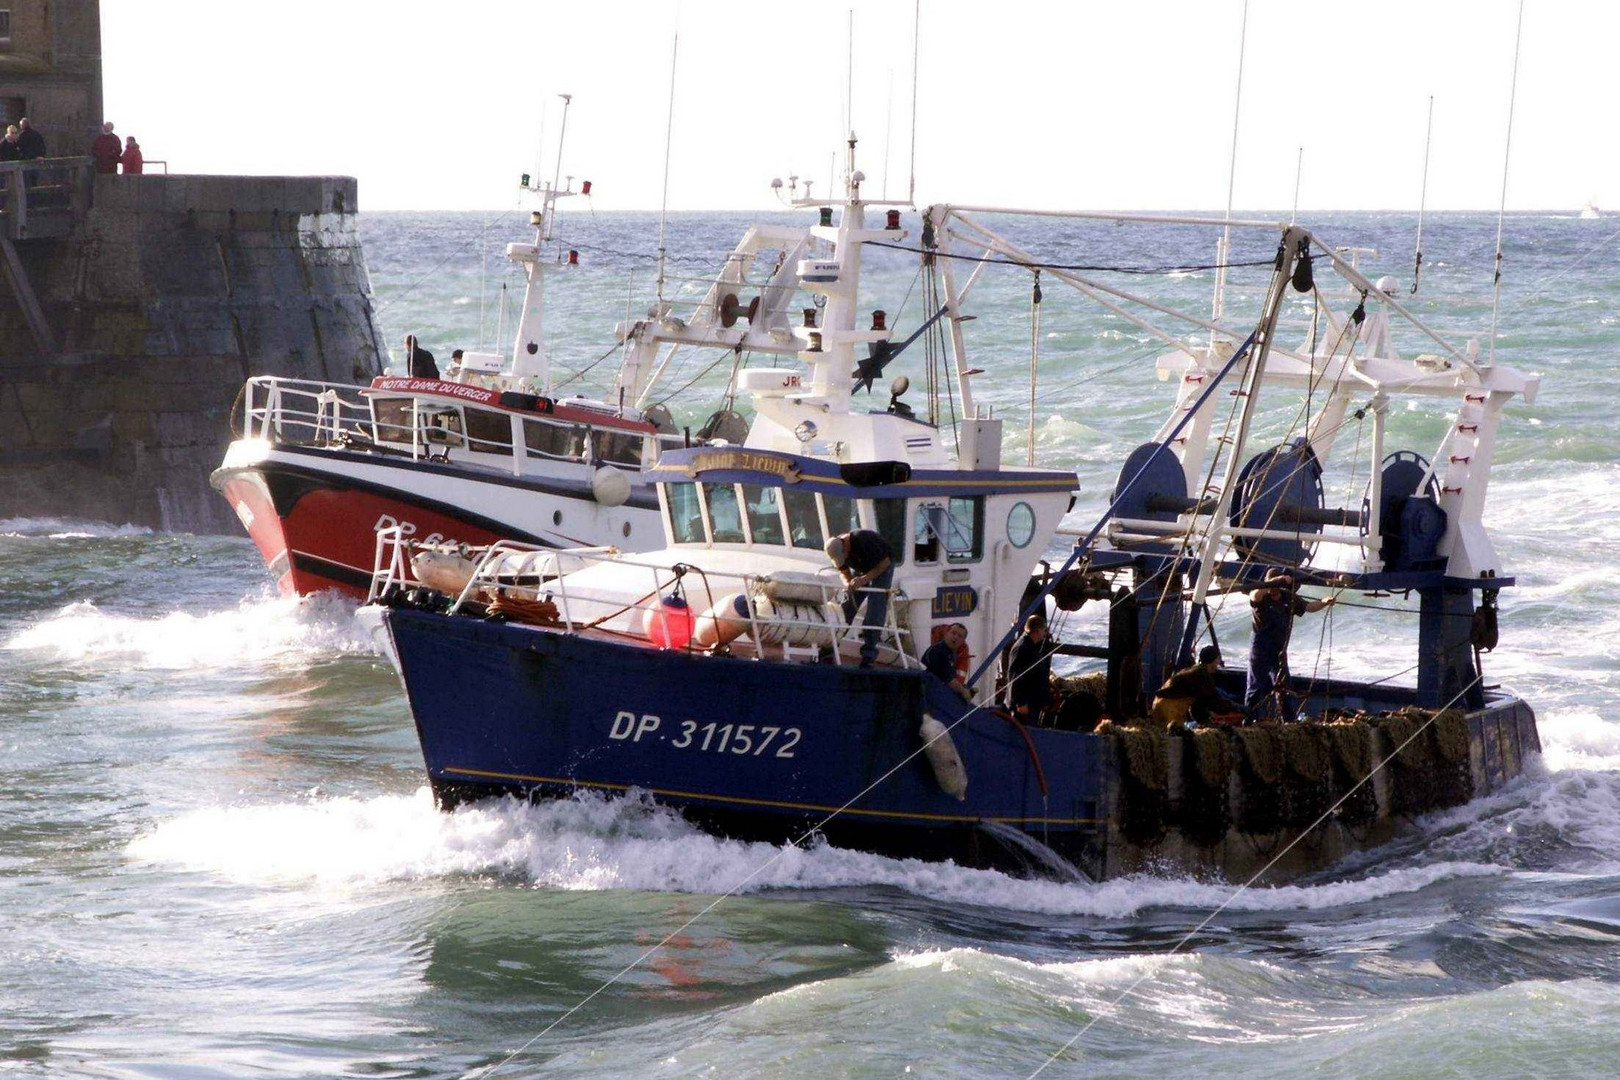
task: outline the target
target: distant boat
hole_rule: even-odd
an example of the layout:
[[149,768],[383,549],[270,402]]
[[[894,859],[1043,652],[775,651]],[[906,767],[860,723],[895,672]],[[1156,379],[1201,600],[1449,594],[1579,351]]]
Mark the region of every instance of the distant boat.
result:
[[1579,218],[1585,220],[1593,220],[1601,218],[1602,215],[1595,203],[1587,203],[1580,212]]

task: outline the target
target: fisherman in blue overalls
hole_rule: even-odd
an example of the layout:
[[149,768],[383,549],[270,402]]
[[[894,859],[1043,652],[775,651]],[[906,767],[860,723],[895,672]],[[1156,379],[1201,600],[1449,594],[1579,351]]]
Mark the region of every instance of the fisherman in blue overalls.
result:
[[1279,568],[1267,571],[1264,585],[1251,595],[1252,631],[1244,706],[1245,720],[1254,721],[1274,692],[1278,695],[1281,718],[1286,722],[1297,718],[1297,708],[1284,687],[1288,676],[1287,651],[1294,618],[1303,614],[1316,612],[1335,603],[1334,597],[1308,601],[1297,595],[1294,576]]

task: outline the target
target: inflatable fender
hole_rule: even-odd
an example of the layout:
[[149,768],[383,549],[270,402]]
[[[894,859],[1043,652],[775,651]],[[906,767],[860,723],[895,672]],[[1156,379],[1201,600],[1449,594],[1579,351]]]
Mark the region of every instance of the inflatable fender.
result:
[[692,640],[698,647],[707,648],[726,645],[749,632],[749,606],[747,594],[736,593],[721,598],[698,618]]
[[919,734],[924,743],[926,756],[942,791],[960,801],[964,801],[968,781],[963,763],[945,725],[929,713],[924,713]]

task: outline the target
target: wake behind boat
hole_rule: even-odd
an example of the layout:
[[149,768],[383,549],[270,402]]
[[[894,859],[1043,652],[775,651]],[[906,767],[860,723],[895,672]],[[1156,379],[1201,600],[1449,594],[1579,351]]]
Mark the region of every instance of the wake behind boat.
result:
[[[1480,654],[1495,646],[1495,593],[1508,585],[1480,521],[1497,420],[1512,395],[1533,396],[1537,380],[1448,345],[1306,229],[1265,222],[1278,241],[1254,330],[1241,338],[1218,318],[1187,316],[1031,257],[957,207],[931,207],[923,221],[924,271],[939,275],[965,423],[954,463],[939,431],[901,406],[861,416],[849,407],[854,380],[881,372],[891,331],[856,328],[863,246],[899,238],[865,226],[867,207],[851,160],[840,223],[823,207],[816,256],[797,263],[798,283],[826,304],[822,322],[795,332],[807,373],[755,370],[757,421],[745,448],[667,450],[653,471],[666,546],[637,556],[604,549],[554,553],[501,544],[467,559],[457,588],[432,590],[415,569],[427,551],[395,532],[385,536],[371,608],[402,678],[440,805],[503,793],[535,798],[641,789],[722,835],[786,841],[814,833],[862,850],[1103,878],[1163,864],[1235,876],[1296,874],[1392,837],[1411,814],[1485,795],[1516,775],[1539,746],[1529,706],[1483,680]],[[1179,401],[1158,435],[1126,461],[1108,511],[1057,570],[1036,570],[1073,497],[1072,473],[1000,468],[1000,423],[974,410],[960,303],[981,269],[995,262],[1046,270],[1144,328],[1133,304],[1183,320],[1159,369],[1180,376]],[[1221,597],[1279,588],[1281,570],[1305,586],[1386,599],[1393,591],[1418,595],[1417,664],[1356,679],[1290,677],[1284,657],[1238,727],[1148,721],[1149,706],[1216,636]],[[1028,615],[1046,612],[1059,626],[1090,599],[1107,603],[1104,644],[1068,643],[1062,651],[1107,662],[1090,680],[1057,680],[1028,723],[1002,708],[988,673]],[[1400,394],[1458,399],[1436,469],[1418,455],[1384,448],[1390,400]],[[1370,428],[1356,442],[1368,488],[1361,507],[1324,506],[1323,462],[1351,423]],[[959,624],[977,657],[968,702],[922,665],[925,650]],[[838,559],[858,534],[880,538],[892,581],[861,574],[846,591],[820,549]],[[1306,398],[1280,442],[1252,454],[1247,444],[1280,416],[1258,412],[1263,392],[1292,387]],[[1284,345],[1282,313],[1291,287],[1311,300],[1305,345]],[[1443,351],[1403,360],[1391,340],[1392,319],[1407,323]],[[1313,265],[1340,275],[1359,302],[1342,313],[1313,278]],[[1322,544],[1356,554],[1356,567],[1314,569]],[[1210,678],[1235,697],[1241,673],[1215,660]],[[963,257],[976,269],[962,289],[951,266]]]

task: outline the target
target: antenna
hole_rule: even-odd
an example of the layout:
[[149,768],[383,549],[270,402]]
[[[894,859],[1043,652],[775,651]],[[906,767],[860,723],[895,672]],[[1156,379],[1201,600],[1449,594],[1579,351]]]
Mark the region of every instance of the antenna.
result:
[[1502,243],[1513,118],[1516,96],[1516,85],[1522,35],[1522,22],[1524,2],[1520,0],[1516,26],[1515,47],[1510,88],[1510,97],[1504,153],[1503,177],[1494,262],[1492,317],[1489,348],[1487,356],[1487,365],[1494,362],[1494,348],[1496,343],[1503,256]]
[[846,132],[853,128],[853,40],[854,10],[849,8],[847,30],[846,83],[845,114],[843,128]]
[[557,155],[554,165],[554,177],[551,186],[551,194],[546,200],[544,209],[546,214],[543,240],[548,241],[552,238],[552,229],[555,213],[555,194],[558,190],[558,180],[560,173],[563,147],[566,134],[566,123],[572,95],[567,93],[561,93],[557,95],[564,101],[563,112],[559,133],[559,141]]
[[[1229,162],[1229,181],[1225,220],[1222,236],[1218,243],[1217,256],[1218,264],[1212,315],[1212,322],[1221,322],[1224,310],[1224,294],[1230,250],[1231,223],[1235,186],[1235,167],[1237,150],[1244,64],[1246,49],[1246,29],[1248,9],[1248,0],[1244,0],[1240,26],[1240,46],[1234,106],[1233,132]],[[1211,331],[1211,348],[1215,342],[1215,331]]]
[[666,141],[662,197],[659,228],[658,271],[656,286],[658,304],[661,309],[663,304],[667,247],[666,242],[667,211],[675,90],[679,35],[677,30],[673,35],[668,115],[666,126]]
[[887,188],[889,176],[889,168],[892,156],[891,151],[893,92],[893,67],[888,69],[888,90],[886,112],[886,123],[884,141],[884,169],[881,190],[883,199],[887,201]]
[[1302,171],[1303,155],[1303,146],[1298,148],[1296,168],[1296,178],[1294,190],[1293,208],[1290,219],[1290,224],[1296,224]]
[[1428,101],[1428,117],[1426,134],[1424,160],[1415,246],[1414,267],[1414,275],[1410,292],[1413,296],[1418,293],[1423,259],[1421,248],[1426,202],[1426,188],[1432,136],[1432,123],[1434,98],[1431,94]]
[[910,171],[907,202],[915,205],[917,112],[918,98],[918,61],[920,49],[920,20],[921,0],[916,0],[914,12],[914,40],[912,102],[910,151]]

